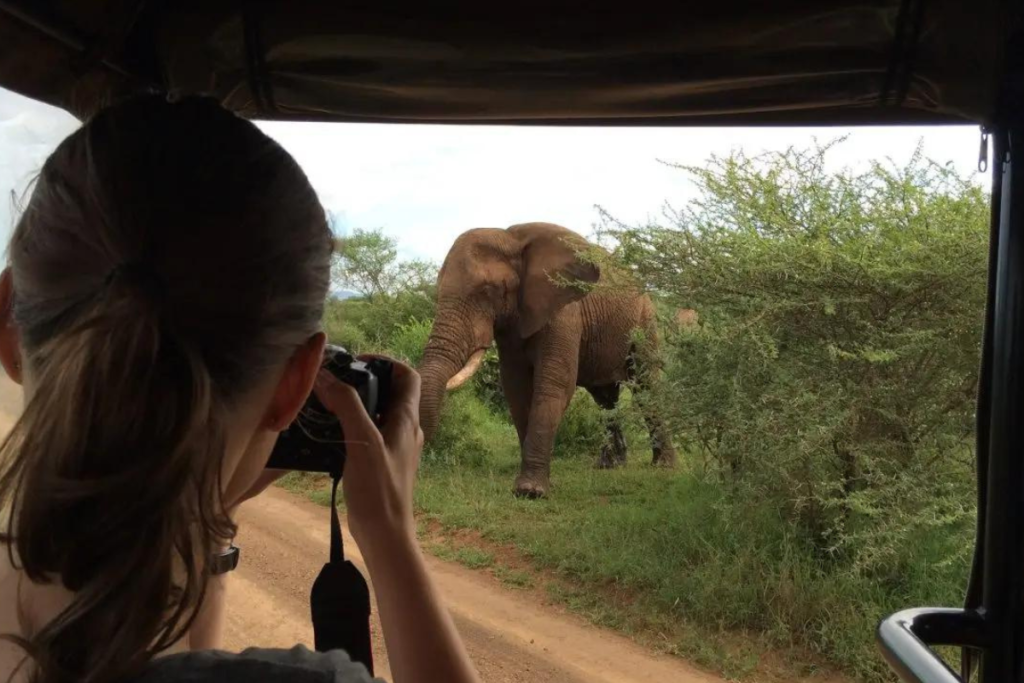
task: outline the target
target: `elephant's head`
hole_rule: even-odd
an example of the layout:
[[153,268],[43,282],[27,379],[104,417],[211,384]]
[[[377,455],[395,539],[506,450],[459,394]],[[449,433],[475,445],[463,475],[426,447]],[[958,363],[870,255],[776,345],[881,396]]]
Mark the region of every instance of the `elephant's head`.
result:
[[496,331],[526,339],[541,330],[558,310],[585,295],[584,289],[565,284],[575,282],[592,283],[598,280],[600,272],[597,266],[579,259],[578,253],[588,245],[579,235],[555,224],[530,223],[504,229],[484,228],[467,231],[456,239],[438,275],[436,318],[419,369],[422,380],[420,418],[425,437],[429,440],[436,429],[446,390],[455,388],[468,380],[479,367],[486,350],[494,340]]

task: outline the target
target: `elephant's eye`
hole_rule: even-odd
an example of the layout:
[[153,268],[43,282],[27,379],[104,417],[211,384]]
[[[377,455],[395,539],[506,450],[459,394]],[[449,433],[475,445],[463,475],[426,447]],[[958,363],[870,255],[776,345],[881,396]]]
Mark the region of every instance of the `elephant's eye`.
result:
[[508,292],[507,282],[487,282],[482,289],[482,293],[487,300],[494,301],[503,300]]

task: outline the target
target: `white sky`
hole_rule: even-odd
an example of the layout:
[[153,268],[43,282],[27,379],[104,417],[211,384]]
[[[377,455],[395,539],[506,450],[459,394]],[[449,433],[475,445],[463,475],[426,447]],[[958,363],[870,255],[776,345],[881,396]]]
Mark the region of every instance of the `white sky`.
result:
[[[855,166],[873,159],[889,158],[904,163],[921,140],[927,155],[941,162],[952,162],[964,174],[976,172],[980,131],[975,127],[777,128],[544,128],[299,123],[260,123],[261,127],[290,151],[306,171],[326,208],[342,217],[347,228],[380,228],[397,238],[403,254],[441,261],[457,234],[476,226],[502,227],[531,220],[554,222],[586,234],[597,217],[594,205],[600,204],[628,223],[658,216],[665,201],[681,206],[691,195],[683,173],[660,164],[658,159],[700,166],[712,153],[725,154],[738,147],[749,153],[805,146],[849,133],[851,138],[834,153],[833,164]],[[10,199],[12,191],[20,193],[54,146],[78,124],[69,114],[0,89],[0,240],[5,246],[15,219]]]

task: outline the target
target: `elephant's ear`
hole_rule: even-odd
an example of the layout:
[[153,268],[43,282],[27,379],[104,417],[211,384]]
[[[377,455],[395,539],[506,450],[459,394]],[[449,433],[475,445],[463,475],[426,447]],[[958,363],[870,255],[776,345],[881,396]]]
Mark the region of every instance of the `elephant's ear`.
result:
[[530,337],[547,324],[559,309],[587,295],[585,285],[596,283],[600,276],[600,267],[579,257],[589,246],[582,237],[562,227],[550,224],[526,224],[510,228],[509,232],[519,238],[523,245],[519,293],[519,331],[522,338]]

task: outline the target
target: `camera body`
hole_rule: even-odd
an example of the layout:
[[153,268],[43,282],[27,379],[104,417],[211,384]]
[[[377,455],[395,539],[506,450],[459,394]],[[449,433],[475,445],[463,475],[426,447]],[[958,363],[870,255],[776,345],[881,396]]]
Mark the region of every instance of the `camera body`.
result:
[[[343,471],[346,451],[343,432],[339,419],[312,393],[292,425],[279,436],[266,467],[269,468],[324,473],[340,478]],[[392,363],[384,359],[357,360],[342,347],[329,345],[325,349],[323,367],[339,380],[355,388],[368,415],[377,425],[386,409],[390,391]]]

